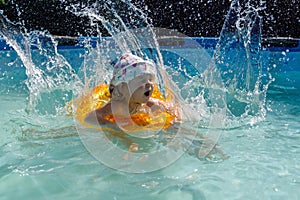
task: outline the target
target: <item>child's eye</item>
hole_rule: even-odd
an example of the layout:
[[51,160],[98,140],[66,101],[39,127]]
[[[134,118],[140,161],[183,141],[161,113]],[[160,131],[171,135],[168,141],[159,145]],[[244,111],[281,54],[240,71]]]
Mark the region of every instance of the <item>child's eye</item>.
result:
[[153,83],[153,79],[151,78],[147,78],[149,79],[145,79],[143,82],[144,84],[149,83]]

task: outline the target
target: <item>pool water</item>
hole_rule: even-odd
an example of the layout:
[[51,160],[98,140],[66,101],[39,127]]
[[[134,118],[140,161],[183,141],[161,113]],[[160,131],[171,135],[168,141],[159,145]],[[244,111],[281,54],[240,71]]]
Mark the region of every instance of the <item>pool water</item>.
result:
[[[85,147],[80,138],[73,118],[66,116],[62,109],[54,114],[50,112],[51,106],[46,109],[49,114],[34,113],[27,110],[29,93],[25,84],[26,76],[24,67],[13,51],[1,51],[0,104],[1,113],[0,120],[0,199],[90,199],[186,199],[300,199],[300,97],[300,55],[299,48],[290,49],[286,48],[266,48],[262,53],[262,65],[265,71],[270,66],[269,72],[274,80],[267,89],[266,104],[266,114],[263,120],[229,128],[223,130],[218,142],[220,148],[227,155],[227,159],[219,161],[199,159],[192,155],[185,153],[175,162],[169,166],[153,172],[138,174],[122,172],[108,167],[95,159]],[[79,48],[62,49],[58,50],[68,60],[75,69],[80,68],[82,61],[80,54],[83,50]],[[161,51],[166,61],[172,58],[168,51]],[[208,55],[212,55],[212,49],[207,48]],[[192,52],[194,49],[185,49],[184,52]],[[178,55],[183,50],[179,48]],[[47,102],[42,105],[47,107]]]

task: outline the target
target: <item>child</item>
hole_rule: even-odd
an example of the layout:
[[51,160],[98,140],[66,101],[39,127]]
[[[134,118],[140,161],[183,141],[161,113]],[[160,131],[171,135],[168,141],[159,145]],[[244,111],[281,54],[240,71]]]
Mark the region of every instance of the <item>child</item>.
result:
[[[168,123],[160,126],[165,129],[176,121],[180,121],[180,115],[172,102],[168,102],[152,97],[152,95],[155,89],[155,81],[156,69],[154,64],[130,53],[123,54],[114,67],[113,76],[110,83],[109,90],[111,95],[111,99],[106,105],[91,112],[85,117],[85,122],[92,124],[109,125],[114,126],[116,125],[123,130],[127,130],[128,125],[146,126],[150,123],[148,118],[155,113],[162,113],[160,112],[168,113],[172,118],[170,123],[170,116],[165,123]],[[144,120],[140,120],[141,116],[144,116]]]
[[[122,56],[114,66],[113,77],[111,80],[109,88],[111,98],[105,105],[87,114],[84,121],[91,124],[97,124],[109,126],[114,128],[118,127],[122,130],[128,133],[134,131],[150,130],[167,129],[170,127],[179,128],[173,125],[177,122],[181,122],[181,110],[177,99],[176,99],[172,93],[173,101],[167,101],[162,98],[154,98],[153,95],[156,91],[155,81],[156,69],[154,64],[139,57],[128,53]],[[211,148],[218,150],[215,146],[215,144],[207,140],[202,144],[210,150],[205,152],[205,148],[198,148],[202,145],[197,145],[191,149],[199,158],[208,155]],[[132,152],[137,152],[139,149],[138,144],[124,137],[129,140],[129,151],[123,158],[127,160]],[[180,136],[186,135],[187,139],[191,136],[197,135],[197,137],[203,140],[203,137],[188,129],[180,128]],[[189,142],[185,142],[177,137],[178,144],[173,141],[173,146],[175,149],[180,147],[180,144],[189,144]],[[155,116],[158,116],[164,120],[155,120]],[[150,129],[143,129],[143,127],[150,127]],[[223,157],[223,152],[219,152]],[[153,125],[151,126],[151,121]],[[117,135],[122,137],[122,135]]]

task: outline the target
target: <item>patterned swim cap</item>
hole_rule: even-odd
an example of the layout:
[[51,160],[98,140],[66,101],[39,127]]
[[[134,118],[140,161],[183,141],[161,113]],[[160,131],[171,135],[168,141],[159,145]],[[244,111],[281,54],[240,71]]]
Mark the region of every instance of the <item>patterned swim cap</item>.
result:
[[151,74],[156,75],[156,69],[154,63],[150,61],[147,61],[139,57],[129,53],[125,53],[127,54],[122,55],[118,61],[114,66],[113,75],[113,77],[110,84],[115,86],[123,82],[127,83],[131,80],[138,76],[145,74]]

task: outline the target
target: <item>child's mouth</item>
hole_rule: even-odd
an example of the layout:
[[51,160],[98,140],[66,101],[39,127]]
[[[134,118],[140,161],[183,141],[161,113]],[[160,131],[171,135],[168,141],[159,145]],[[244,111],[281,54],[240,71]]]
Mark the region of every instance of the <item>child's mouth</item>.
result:
[[143,94],[147,97],[151,96],[150,95],[150,91],[147,91]]

